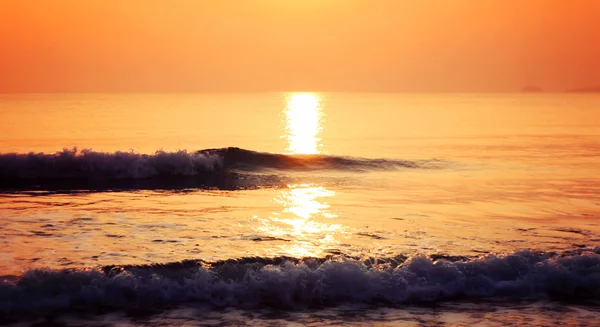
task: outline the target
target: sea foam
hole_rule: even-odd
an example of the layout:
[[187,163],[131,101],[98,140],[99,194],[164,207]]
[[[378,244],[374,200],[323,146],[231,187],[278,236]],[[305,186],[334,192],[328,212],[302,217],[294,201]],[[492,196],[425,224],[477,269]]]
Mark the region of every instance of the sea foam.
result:
[[117,267],[113,266],[81,270],[55,270],[43,269],[29,270],[17,278],[0,283],[0,316],[8,320],[27,315],[41,315],[53,312],[91,312],[113,310],[157,310],[192,304],[215,307],[296,309],[354,303],[389,306],[459,300],[491,300],[500,301],[548,299],[573,302],[596,302],[600,300],[600,255],[594,253],[558,255],[521,251],[511,254],[470,259],[433,259],[425,256],[366,259],[338,256],[302,259],[286,258],[250,258],[212,262],[191,260],[167,264]]
[[[231,147],[190,152],[184,150],[175,152],[158,151],[153,154],[142,154],[131,152],[121,152],[107,153],[88,150],[67,149],[53,154],[39,153],[20,154],[16,153],[0,154],[0,189],[46,189],[55,190],[124,188],[131,189],[140,188],[144,189],[194,187],[212,187],[228,189],[234,189],[239,186],[235,179],[269,170],[288,171],[310,171],[327,170],[365,172],[376,170],[419,169],[433,169],[443,167],[442,162],[438,160],[425,160],[419,161],[359,158],[324,155],[297,155],[266,153]],[[260,186],[244,182],[244,187]],[[252,179],[260,184],[265,178]]]

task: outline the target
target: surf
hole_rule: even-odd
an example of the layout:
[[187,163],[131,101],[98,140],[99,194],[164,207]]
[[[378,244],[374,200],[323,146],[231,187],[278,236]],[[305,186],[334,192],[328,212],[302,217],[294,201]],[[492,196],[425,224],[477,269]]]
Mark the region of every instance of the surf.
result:
[[0,320],[18,319],[26,316],[62,312],[89,312],[120,310],[147,310],[168,309],[187,304],[207,305],[216,308],[239,308],[243,309],[270,308],[285,310],[325,307],[352,303],[391,307],[428,303],[491,300],[495,301],[548,300],[573,303],[598,303],[600,298],[600,248],[594,252],[544,253],[524,250],[502,255],[489,255],[477,258],[457,257],[398,256],[383,258],[336,256],[320,258],[243,258],[211,262],[192,260],[162,264],[100,267],[87,269],[30,269],[20,276],[0,282]]
[[[90,150],[66,149],[56,153],[0,154],[0,189],[9,190],[36,189],[42,190],[113,189],[207,188],[230,189],[257,187],[263,182],[272,183],[272,179],[255,175],[274,170],[281,171],[340,171],[361,172],[406,169],[438,169],[443,167],[443,162],[439,160],[423,160],[419,161],[384,159],[376,159],[326,155],[297,155],[260,152],[233,147],[193,151],[182,150],[173,152],[157,151],[153,154],[144,154],[118,151],[111,153]],[[249,177],[251,182],[241,181]]]

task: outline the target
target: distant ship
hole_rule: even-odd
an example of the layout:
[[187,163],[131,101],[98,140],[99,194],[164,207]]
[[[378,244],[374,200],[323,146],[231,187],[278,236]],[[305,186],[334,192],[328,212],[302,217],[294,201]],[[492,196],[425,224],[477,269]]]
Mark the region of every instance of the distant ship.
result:
[[531,93],[536,93],[543,92],[543,91],[540,87],[534,86],[527,86],[522,89],[522,92]]

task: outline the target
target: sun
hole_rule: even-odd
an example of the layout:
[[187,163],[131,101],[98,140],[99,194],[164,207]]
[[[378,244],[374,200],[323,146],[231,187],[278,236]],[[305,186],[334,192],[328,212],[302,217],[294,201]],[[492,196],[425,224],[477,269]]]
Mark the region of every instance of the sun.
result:
[[287,97],[286,102],[287,105],[285,114],[286,132],[288,143],[287,151],[296,154],[315,154],[320,153],[320,140],[319,135],[322,128],[321,124],[323,117],[320,98],[316,93],[292,93]]

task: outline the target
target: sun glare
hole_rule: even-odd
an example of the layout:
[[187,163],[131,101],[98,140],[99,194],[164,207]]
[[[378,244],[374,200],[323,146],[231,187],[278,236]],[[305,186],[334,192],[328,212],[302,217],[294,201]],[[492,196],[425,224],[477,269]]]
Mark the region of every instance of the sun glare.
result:
[[323,116],[319,95],[312,93],[294,93],[289,95],[286,99],[285,121],[286,127],[286,137],[288,141],[287,151],[296,154],[315,154],[320,153],[321,141],[319,137],[322,127],[321,125]]
[[306,184],[288,185],[287,189],[280,191],[274,202],[282,205],[282,211],[274,213],[271,217],[261,220],[261,224],[255,228],[261,232],[277,238],[286,238],[291,237],[296,241],[280,246],[279,250],[287,254],[297,256],[320,256],[324,248],[330,247],[337,243],[335,234],[342,232],[342,226],[326,220],[336,218],[337,214],[331,211],[329,205],[322,198],[333,197],[336,193],[321,186]]
[[318,214],[330,215],[327,211],[328,205],[317,200],[318,199],[324,197],[330,197],[336,194],[332,191],[328,190],[321,186],[313,186],[305,184],[298,185],[290,185],[288,190],[281,193],[280,198],[275,201],[281,203],[285,206],[284,212],[291,212],[296,216],[305,219],[311,218],[311,216]]

